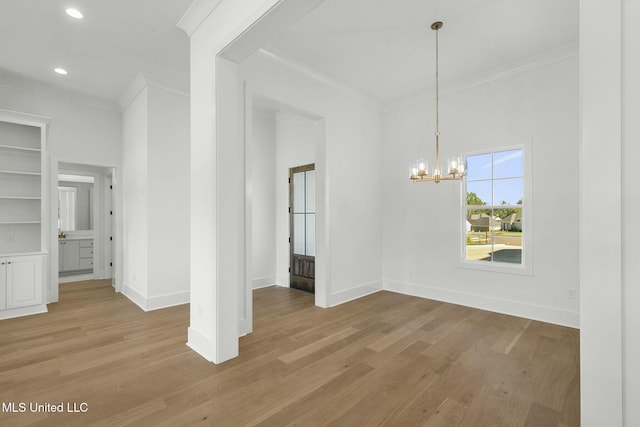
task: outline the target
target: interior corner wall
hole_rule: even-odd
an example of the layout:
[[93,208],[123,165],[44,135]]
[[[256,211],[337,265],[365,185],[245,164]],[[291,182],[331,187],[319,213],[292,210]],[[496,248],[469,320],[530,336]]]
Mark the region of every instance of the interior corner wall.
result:
[[123,230],[124,234],[123,257],[123,293],[140,305],[145,306],[144,301],[148,294],[148,204],[148,133],[148,91],[145,87],[123,112],[123,165],[121,177],[121,182],[123,197]]
[[385,289],[576,327],[579,322],[579,300],[568,292],[579,290],[579,187],[578,183],[579,135],[578,53],[573,57],[466,89],[441,91],[440,123],[442,156],[470,153],[524,143],[531,145],[525,155],[532,156],[533,199],[529,204],[533,217],[533,276],[461,268],[462,226],[462,187],[455,182],[412,184],[407,177],[408,165],[416,158],[434,159],[433,124],[434,110],[431,93],[400,103],[384,114],[383,214],[384,280]]
[[149,83],[123,111],[123,161],[122,186],[124,194],[124,294],[146,311],[184,303],[189,301],[189,147],[189,100],[187,96]]
[[278,283],[276,277],[276,183],[275,177],[276,159],[276,134],[275,115],[264,112],[254,110],[252,125],[252,163],[251,171],[253,175],[252,184],[252,256],[252,285],[254,289]]
[[328,294],[328,300],[319,302],[323,306],[332,306],[379,290],[382,286],[381,280],[382,270],[380,174],[381,156],[381,124],[379,111],[353,97],[349,97],[333,87],[287,64],[259,51],[241,63],[241,74],[261,95],[314,117],[323,118],[324,143],[322,152],[316,152],[315,162],[320,175],[324,173],[325,192],[326,216],[326,231],[316,224],[317,233],[326,233],[326,248],[327,277],[323,278]]
[[148,219],[148,249],[149,277],[148,298],[167,298],[161,306],[188,302],[189,286],[189,235],[190,231],[189,216],[190,197],[188,189],[190,184],[189,161],[189,97],[184,94],[150,85],[148,95],[149,117],[148,138]]

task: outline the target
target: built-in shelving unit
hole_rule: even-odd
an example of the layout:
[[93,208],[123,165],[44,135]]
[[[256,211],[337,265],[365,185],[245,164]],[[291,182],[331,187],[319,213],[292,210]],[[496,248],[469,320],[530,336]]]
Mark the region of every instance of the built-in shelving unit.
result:
[[47,311],[44,302],[44,271],[46,252],[46,205],[45,122],[39,118],[10,112],[0,111],[0,319]]

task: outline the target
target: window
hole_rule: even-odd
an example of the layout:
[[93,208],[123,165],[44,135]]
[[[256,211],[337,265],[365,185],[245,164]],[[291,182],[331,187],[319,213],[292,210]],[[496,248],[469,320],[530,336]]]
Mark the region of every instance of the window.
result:
[[58,189],[58,231],[72,231],[76,230],[76,214],[77,188],[73,187],[59,186]]
[[292,183],[293,188],[292,195],[292,219],[293,255],[315,256],[315,169],[298,171],[300,169],[314,167],[314,165],[310,165],[292,169],[293,178]]
[[521,267],[525,264],[525,234],[530,231],[524,228],[527,208],[524,156],[524,148],[505,149],[466,156],[467,168],[467,178],[465,183],[464,218],[464,254],[463,258],[468,264]]

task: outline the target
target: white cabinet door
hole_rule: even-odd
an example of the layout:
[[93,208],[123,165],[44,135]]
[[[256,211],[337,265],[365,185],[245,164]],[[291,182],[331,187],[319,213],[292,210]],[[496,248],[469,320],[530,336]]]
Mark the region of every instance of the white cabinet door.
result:
[[59,271],[73,271],[79,269],[80,251],[80,241],[61,241],[59,247],[59,255],[61,259],[61,263]]
[[17,257],[7,258],[6,265],[6,308],[15,308],[41,304],[43,303],[43,256],[25,256],[23,257]]
[[6,271],[7,263],[6,265],[7,259],[0,259],[0,310],[6,309]]

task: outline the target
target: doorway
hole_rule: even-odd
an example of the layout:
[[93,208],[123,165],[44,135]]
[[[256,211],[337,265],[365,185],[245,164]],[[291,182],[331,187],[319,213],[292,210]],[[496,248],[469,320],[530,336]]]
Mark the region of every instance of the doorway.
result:
[[315,164],[310,164],[289,169],[289,213],[290,235],[289,243],[290,255],[290,287],[315,294],[315,255],[316,235],[315,231],[316,220],[315,197]]
[[49,285],[47,291],[47,303],[59,301],[59,284],[91,280],[108,279],[114,280],[117,276],[117,269],[114,258],[116,212],[115,193],[116,170],[112,167],[64,162],[54,158],[51,168],[51,194],[54,194],[50,208],[50,222],[51,256]]

